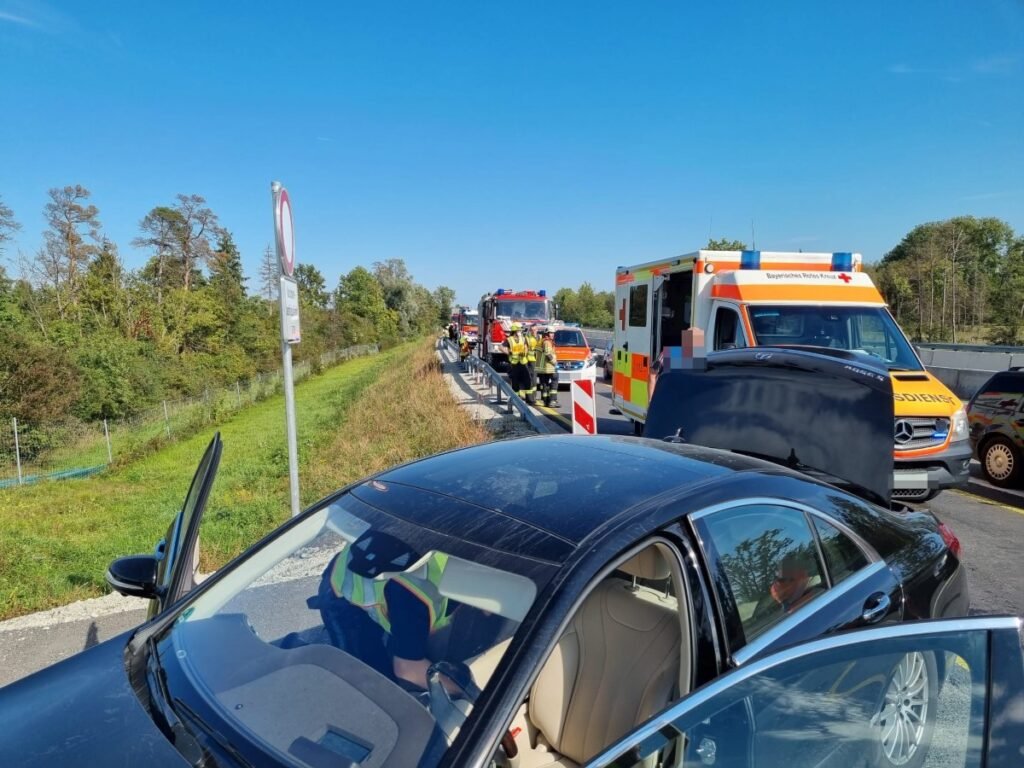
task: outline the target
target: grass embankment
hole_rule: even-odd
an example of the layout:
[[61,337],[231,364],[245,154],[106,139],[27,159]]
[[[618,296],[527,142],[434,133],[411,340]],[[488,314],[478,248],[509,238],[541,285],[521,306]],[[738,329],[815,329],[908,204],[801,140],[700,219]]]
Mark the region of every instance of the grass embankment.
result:
[[[0,620],[107,592],[103,577],[108,562],[120,555],[151,551],[181,504],[196,465],[213,432],[212,428],[139,460],[91,478],[0,491]],[[350,361],[296,386],[301,496],[305,506],[352,480],[402,461],[489,438],[485,431],[473,423],[452,398],[437,366],[431,342],[408,344],[377,356]],[[278,395],[235,414],[218,426],[225,444],[220,468],[202,526],[201,567],[205,572],[219,567],[288,517],[287,451],[284,430],[283,399]]]

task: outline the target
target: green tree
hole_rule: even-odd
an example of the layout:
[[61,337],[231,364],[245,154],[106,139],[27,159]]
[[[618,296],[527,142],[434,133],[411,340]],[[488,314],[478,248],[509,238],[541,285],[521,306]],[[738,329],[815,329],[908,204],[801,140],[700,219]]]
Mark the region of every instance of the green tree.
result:
[[433,300],[438,312],[437,321],[440,325],[445,326],[450,322],[450,318],[453,310],[455,298],[455,291],[447,286],[439,286],[433,293]]
[[747,250],[746,244],[742,241],[726,239],[716,239],[710,238],[704,250],[731,251],[742,251]]
[[58,316],[64,321],[77,308],[81,283],[90,261],[99,250],[100,234],[99,212],[95,205],[87,203],[91,193],[82,185],[70,185],[50,189],[48,193],[50,200],[43,209],[47,227],[43,234],[44,242],[30,268],[38,284],[47,288],[53,298]]
[[113,327],[121,327],[127,297],[123,284],[123,266],[119,258],[116,245],[107,238],[103,238],[96,257],[88,266],[82,286],[81,297],[83,305],[89,312],[93,326],[97,323]]
[[298,285],[300,298],[312,306],[323,310],[327,308],[329,300],[329,293],[326,289],[325,279],[320,271],[311,264],[299,264],[294,271],[294,276]]
[[65,418],[78,397],[79,375],[62,349],[32,339],[28,336],[13,329],[0,326],[0,419],[8,421],[13,417],[18,419],[20,429],[28,429]]
[[393,343],[398,337],[398,316],[386,303],[383,289],[379,281],[366,269],[360,266],[353,269],[340,279],[335,299],[335,304],[339,320],[343,327],[348,326],[346,339],[354,343],[368,343],[379,340],[384,343]]
[[134,241],[135,246],[153,249],[155,278],[160,287],[161,292],[173,283],[180,284],[187,292],[193,287],[196,275],[204,264],[208,264],[213,252],[211,238],[216,239],[221,233],[218,217],[207,205],[203,196],[178,194],[174,206],[159,206],[152,209],[140,223],[141,236]]
[[904,323],[911,328],[918,339],[931,341],[958,340],[963,327],[1000,324],[1005,320],[991,299],[1009,257],[1014,235],[1009,225],[997,219],[963,216],[919,225],[909,232],[898,245],[884,256],[877,268],[878,282],[888,302],[898,308]]

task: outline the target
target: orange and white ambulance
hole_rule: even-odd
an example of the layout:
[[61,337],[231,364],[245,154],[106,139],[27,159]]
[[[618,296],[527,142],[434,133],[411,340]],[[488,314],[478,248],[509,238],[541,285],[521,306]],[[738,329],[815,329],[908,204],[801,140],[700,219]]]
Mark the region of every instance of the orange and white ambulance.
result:
[[[613,350],[613,404],[641,431],[658,372],[683,364],[682,334],[692,328],[702,330],[707,351],[753,346],[778,345],[829,348],[880,360],[889,368],[894,395],[894,498],[923,502],[944,488],[965,486],[971,454],[966,416],[962,402],[925,368],[914,349],[887,309],[884,299],[862,268],[862,256],[854,253],[803,253],[703,250],[668,260],[618,268],[616,276],[616,317]],[[834,440],[852,439],[856,436],[835,435]]]

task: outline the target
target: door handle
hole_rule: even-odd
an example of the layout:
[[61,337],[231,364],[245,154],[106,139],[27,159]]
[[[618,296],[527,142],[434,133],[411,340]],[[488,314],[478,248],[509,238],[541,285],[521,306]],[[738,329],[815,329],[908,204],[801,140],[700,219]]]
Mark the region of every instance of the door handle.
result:
[[890,597],[886,594],[882,592],[872,594],[865,602],[862,618],[866,623],[877,623],[888,613],[891,603]]

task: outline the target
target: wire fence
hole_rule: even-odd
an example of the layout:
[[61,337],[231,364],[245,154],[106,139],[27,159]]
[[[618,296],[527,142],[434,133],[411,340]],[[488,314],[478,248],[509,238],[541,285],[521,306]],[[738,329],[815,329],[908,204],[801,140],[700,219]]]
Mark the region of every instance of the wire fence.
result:
[[[141,455],[156,447],[190,436],[207,425],[222,421],[233,413],[281,392],[283,387],[283,373],[279,370],[258,375],[225,388],[209,388],[199,397],[163,401],[150,409],[127,419],[114,421],[84,422],[70,417],[60,422],[29,426],[18,423],[16,419],[0,423],[0,490],[47,480],[60,480],[86,476],[100,471],[113,462]],[[350,359],[380,352],[377,345],[360,345],[322,353],[316,367],[308,360],[293,366],[293,380],[298,383],[313,373]]]

